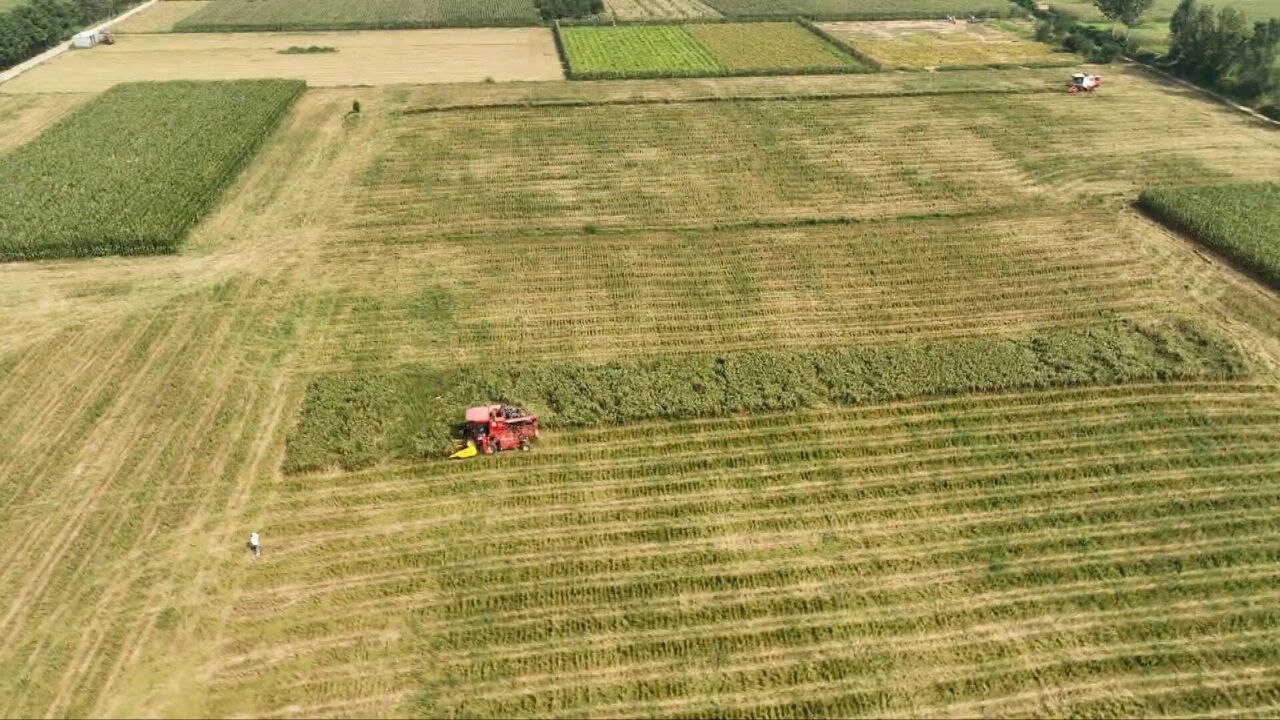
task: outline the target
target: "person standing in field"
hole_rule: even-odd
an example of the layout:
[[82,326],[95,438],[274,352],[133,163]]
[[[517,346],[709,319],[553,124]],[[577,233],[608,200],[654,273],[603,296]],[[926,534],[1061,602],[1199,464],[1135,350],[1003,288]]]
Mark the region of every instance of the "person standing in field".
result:
[[249,540],[249,546],[255,557],[260,556],[261,552],[259,533],[255,531],[251,533]]

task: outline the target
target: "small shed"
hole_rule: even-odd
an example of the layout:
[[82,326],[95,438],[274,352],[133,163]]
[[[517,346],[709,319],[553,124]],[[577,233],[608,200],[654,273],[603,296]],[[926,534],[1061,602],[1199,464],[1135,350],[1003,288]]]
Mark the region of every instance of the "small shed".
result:
[[90,48],[97,44],[98,38],[97,33],[86,31],[77,33],[72,37],[72,46],[76,48]]

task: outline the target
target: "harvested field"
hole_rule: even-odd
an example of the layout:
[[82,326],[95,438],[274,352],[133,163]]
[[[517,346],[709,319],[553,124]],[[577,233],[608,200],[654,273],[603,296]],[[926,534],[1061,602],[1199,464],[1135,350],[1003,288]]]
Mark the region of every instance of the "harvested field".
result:
[[176,24],[174,30],[180,32],[314,31],[321,30],[374,30],[457,27],[525,26],[538,24],[540,19],[532,0],[217,0]]
[[1004,0],[704,0],[711,7],[730,18],[795,17],[801,16],[813,19],[854,19],[871,20],[943,18],[950,16],[1004,17],[1011,13],[1010,4]]
[[216,0],[162,0],[144,11],[112,26],[111,31],[115,33],[165,33],[174,31],[174,25],[190,16]]
[[[1152,113],[1183,100],[1131,71],[1111,75],[1127,88],[1080,102],[1065,101],[1057,82],[1028,93],[814,100],[595,106],[574,109],[510,107],[409,115],[387,138],[388,148],[365,179],[370,195],[361,207],[361,224],[409,239],[437,234],[486,233],[505,229],[552,230],[622,227],[668,227],[699,223],[786,222],[809,218],[870,218],[1024,207],[1044,201],[1046,188],[1057,198],[1083,193],[1132,193],[1154,183],[1183,184],[1229,177],[1264,179],[1280,174],[1280,155],[1256,152],[1256,146],[1275,147],[1268,129],[1236,117]],[[1048,124],[1060,119],[1104,149],[1086,161]],[[1131,130],[1140,124],[1153,130],[1136,138]],[[967,76],[977,84],[990,73]]]
[[1075,54],[1056,51],[1047,44],[1026,40],[989,24],[953,23],[942,21],[890,21],[886,22],[841,22],[823,23],[820,27],[887,68],[930,68],[960,66],[1005,65],[1070,65],[1079,61]]
[[28,96],[0,94],[0,128],[4,128],[0,135],[0,154],[17,147],[35,138],[39,133],[88,99],[88,95],[32,95]]
[[[497,28],[339,33],[248,33],[217,35],[166,34],[121,36],[114,46],[64,54],[0,86],[0,92],[78,92],[103,90],[119,82],[284,77],[305,80],[310,86],[342,86],[527,80],[536,81],[564,78],[549,30],[538,28]],[[280,54],[287,47],[313,45],[336,47],[336,54]]]
[[720,14],[700,0],[605,0],[605,16],[624,21],[655,20],[692,19],[717,18]]
[[[364,88],[360,120],[347,119],[351,89],[309,89],[177,256],[0,265],[0,649],[0,716],[1028,716],[1274,715],[1280,539],[1280,298],[1129,209],[1139,188],[1274,180],[1280,167],[1274,131],[1186,90],[1116,66],[1101,96],[1065,98],[1058,70]],[[1156,380],[1122,386],[1039,389],[548,431],[533,451],[458,464],[409,459],[360,471],[284,475],[285,444],[312,380],[337,373],[395,374],[414,362],[433,369],[590,366],[687,356],[828,352],[837,347],[990,340],[1183,319],[1227,340],[1233,351],[1200,347],[1211,358],[1244,357],[1244,379]],[[0,124],[40,125],[45,98],[1,98]],[[1086,133],[1096,150],[1083,155],[1063,136]],[[260,530],[265,553],[255,560],[243,543]]]
[[735,223],[747,220],[790,221],[815,217],[867,218],[963,211],[1030,203],[1039,195],[1016,164],[959,122],[927,118],[930,101],[837,100],[800,103],[777,101],[583,107],[567,115],[555,109],[506,108],[411,116],[389,137],[391,145],[365,179],[370,195],[361,208],[362,225],[407,237],[445,233],[484,233],[504,229],[580,229],[589,224],[604,228],[687,225],[692,217],[704,222]]
[[276,554],[249,569],[212,690],[216,708],[331,708],[367,713],[398,705],[421,716],[776,716],[1110,714],[1118,703],[1133,714],[1216,714],[1274,703],[1278,588],[1280,405],[1272,388],[1209,384],[907,403],[836,411],[652,424],[561,435],[531,453],[468,466],[445,464],[285,480],[263,513],[279,519]]
[[[434,288],[371,301],[354,287],[338,302],[332,338],[316,345],[315,367],[384,367],[404,362],[450,364],[520,352],[564,362],[722,350],[766,350],[781,347],[878,344],[982,335],[995,331],[1025,333],[1038,327],[1077,324],[1119,313],[1134,314],[1163,300],[1146,276],[1159,271],[1134,255],[1133,248],[1151,243],[1136,229],[1051,215],[1003,220],[944,219],[918,222],[776,229],[630,233],[592,236],[589,249],[581,232],[513,244],[501,233],[467,240],[464,245],[403,245],[390,252],[404,268],[432,267],[445,277],[472,278],[465,284],[433,285],[411,272],[396,285]],[[519,298],[509,298],[501,292],[508,283],[526,289]],[[447,318],[426,314],[423,305],[448,308]],[[602,298],[617,298],[598,311]]]

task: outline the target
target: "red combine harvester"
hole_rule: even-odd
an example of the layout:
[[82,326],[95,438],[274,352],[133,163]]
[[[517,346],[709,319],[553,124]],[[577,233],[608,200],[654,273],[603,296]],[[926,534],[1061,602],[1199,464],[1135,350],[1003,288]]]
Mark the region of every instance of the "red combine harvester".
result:
[[450,455],[450,459],[463,459],[473,457],[479,453],[488,455],[497,451],[514,450],[528,450],[531,441],[539,436],[538,418],[517,407],[508,405],[488,405],[469,408],[465,411],[463,433],[466,446]]
[[1069,94],[1093,93],[1102,83],[1102,77],[1099,75],[1094,75],[1082,73],[1075,73],[1067,87]]

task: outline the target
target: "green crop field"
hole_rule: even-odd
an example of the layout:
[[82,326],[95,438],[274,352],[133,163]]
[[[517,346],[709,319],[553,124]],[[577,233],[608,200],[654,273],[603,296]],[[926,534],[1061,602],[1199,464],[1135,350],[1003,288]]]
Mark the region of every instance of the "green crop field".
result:
[[866,68],[846,52],[795,23],[708,23],[685,25],[567,27],[560,30],[572,78],[579,79],[851,72],[864,72]]
[[0,202],[7,210],[0,218],[0,260],[103,255],[155,254],[175,251],[192,225],[215,204],[223,187],[230,182],[306,86],[297,81],[237,81],[201,83],[145,83],[117,86],[45,132],[37,139],[0,158]]
[[[1067,97],[1061,69],[310,88],[288,101],[249,161],[205,193],[182,244],[168,255],[2,263],[0,278],[0,717],[1272,717],[1280,700],[1280,297],[1132,207],[1142,189],[1257,185],[1280,177],[1280,150],[1271,127],[1139,69],[1113,66],[1099,95]],[[90,162],[126,190],[146,179],[186,192],[195,180],[170,171],[175,145],[218,166],[210,146],[259,123],[255,104],[225,101],[197,115],[138,101],[95,147],[137,148],[132,130],[166,122],[174,137],[130,163]],[[0,92],[0,167],[7,167],[110,108],[125,89],[98,96]],[[448,462],[442,448],[468,402],[524,402],[545,420],[531,451]],[[69,182],[70,173],[29,174],[23,184]],[[102,228],[144,217],[127,205]],[[262,533],[261,557],[245,547],[251,532]]]
[[800,16],[816,19],[874,20],[940,18],[975,15],[986,17],[1003,17],[1012,13],[1012,5],[1004,0],[703,0],[712,8],[729,18],[796,17]]
[[315,30],[403,29],[445,27],[518,26],[538,24],[540,18],[531,0],[216,0],[176,23],[173,30],[180,32],[302,31]]
[[1147,190],[1141,194],[1139,202],[1148,211],[1257,273],[1276,286],[1280,286],[1280,183]]
[[559,31],[574,76],[589,76],[615,74],[620,76],[664,73],[715,74],[722,66],[697,42],[684,26],[662,26],[570,27]]
[[[1222,0],[1213,4],[1217,7],[1231,6],[1238,9],[1246,15],[1249,21],[1280,18],[1280,4],[1272,0]],[[1062,11],[1084,20],[1101,22],[1104,18],[1093,3],[1083,0],[1066,0],[1061,2],[1049,2],[1054,9]],[[1179,0],[1154,0],[1151,8],[1144,16],[1167,26],[1167,22],[1177,7]]]

